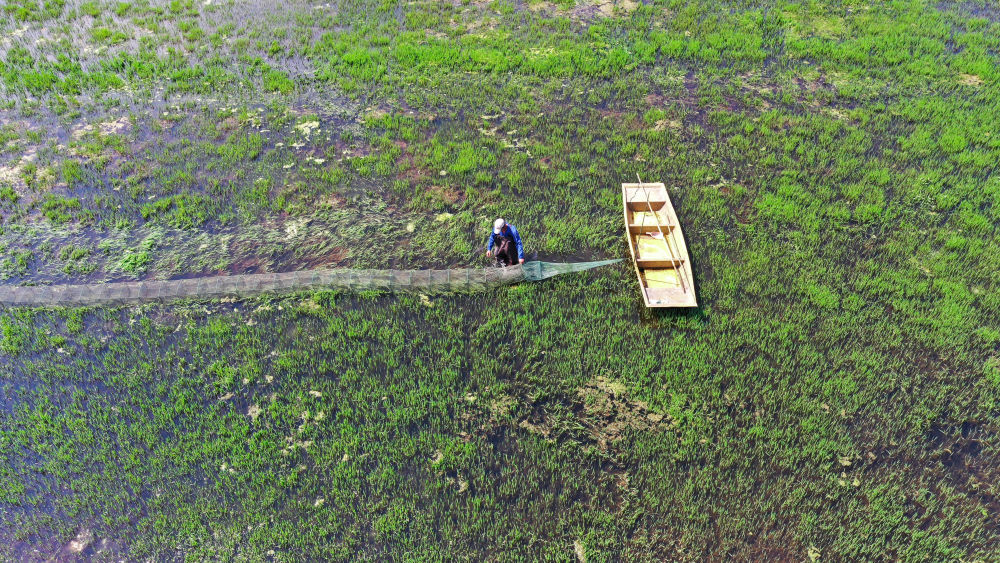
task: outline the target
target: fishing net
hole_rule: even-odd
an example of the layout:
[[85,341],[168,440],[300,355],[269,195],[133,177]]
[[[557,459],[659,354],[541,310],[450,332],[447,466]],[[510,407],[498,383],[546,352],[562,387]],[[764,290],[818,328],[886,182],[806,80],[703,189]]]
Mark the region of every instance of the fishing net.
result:
[[531,262],[506,268],[496,267],[476,269],[422,270],[332,269],[278,273],[252,274],[175,280],[157,280],[84,285],[25,286],[0,285],[0,304],[20,306],[120,304],[124,303],[192,298],[213,298],[318,289],[409,291],[424,293],[453,293],[469,292],[526,281],[540,281],[560,274],[583,271],[621,261],[606,260],[595,262],[567,263]]
[[584,271],[603,266],[618,263],[622,259],[614,259],[601,261],[569,263],[556,263],[535,261],[527,262],[521,266],[522,273],[524,281],[538,281],[562,274]]

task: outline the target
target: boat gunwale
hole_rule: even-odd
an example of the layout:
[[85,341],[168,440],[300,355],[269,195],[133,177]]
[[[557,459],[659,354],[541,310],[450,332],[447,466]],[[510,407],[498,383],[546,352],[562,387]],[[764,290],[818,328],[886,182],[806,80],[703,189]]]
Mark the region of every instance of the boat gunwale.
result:
[[[665,185],[661,182],[644,183],[640,184],[636,183],[622,183],[622,199],[625,230],[633,265],[645,305],[650,308],[693,308],[698,306],[693,277],[693,271],[682,228]],[[663,194],[663,202],[660,208],[653,207],[653,213],[666,209],[670,221],[667,226],[668,230],[666,236],[673,237],[675,230],[677,235],[674,240],[679,256],[673,257],[681,262],[683,271],[678,273],[681,279],[683,300],[672,299],[667,303],[651,303],[648,293],[650,288],[644,280],[644,268],[640,269],[636,237],[643,233],[632,233],[630,218],[630,203],[634,204],[638,201],[644,203],[648,200],[629,199],[629,191],[634,197],[641,188],[651,191],[655,190]],[[660,202],[657,200],[649,200],[651,207]],[[678,268],[663,268],[676,270]],[[686,285],[691,287],[683,289]]]

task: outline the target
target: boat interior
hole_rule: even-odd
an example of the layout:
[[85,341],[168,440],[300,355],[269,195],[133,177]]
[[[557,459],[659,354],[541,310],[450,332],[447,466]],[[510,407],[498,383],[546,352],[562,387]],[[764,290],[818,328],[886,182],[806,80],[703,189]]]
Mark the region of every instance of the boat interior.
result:
[[687,251],[677,219],[665,187],[662,183],[650,184],[623,184],[625,216],[631,248],[637,272],[647,306],[656,307],[694,307],[696,303]]

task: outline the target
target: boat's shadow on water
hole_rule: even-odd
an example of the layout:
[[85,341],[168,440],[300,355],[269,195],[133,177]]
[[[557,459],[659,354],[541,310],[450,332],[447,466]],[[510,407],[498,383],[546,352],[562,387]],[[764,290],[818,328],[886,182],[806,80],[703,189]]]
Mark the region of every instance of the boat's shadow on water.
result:
[[674,325],[679,322],[692,323],[690,322],[704,323],[708,321],[708,316],[702,305],[691,308],[647,308],[640,302],[636,308],[642,326],[650,328],[667,328]]

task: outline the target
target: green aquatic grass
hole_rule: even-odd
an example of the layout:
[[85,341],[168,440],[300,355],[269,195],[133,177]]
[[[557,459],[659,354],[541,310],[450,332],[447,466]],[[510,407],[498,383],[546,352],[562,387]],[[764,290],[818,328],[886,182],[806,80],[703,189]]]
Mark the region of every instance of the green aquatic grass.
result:
[[357,2],[323,5],[217,2],[16,2],[4,4],[0,105],[0,275],[9,283],[81,282],[339,266],[419,268],[479,266],[491,219],[506,216],[543,260],[584,260],[625,256],[618,184],[636,177],[667,184],[687,237],[702,307],[686,313],[642,309],[630,265],[470,296],[309,295],[137,307],[0,311],[0,537],[4,558],[66,557],[75,537],[88,558],[155,558],[619,560],[990,560],[997,549],[995,493],[1000,331],[996,121],[1000,12],[985,2],[796,3],[680,2]]

